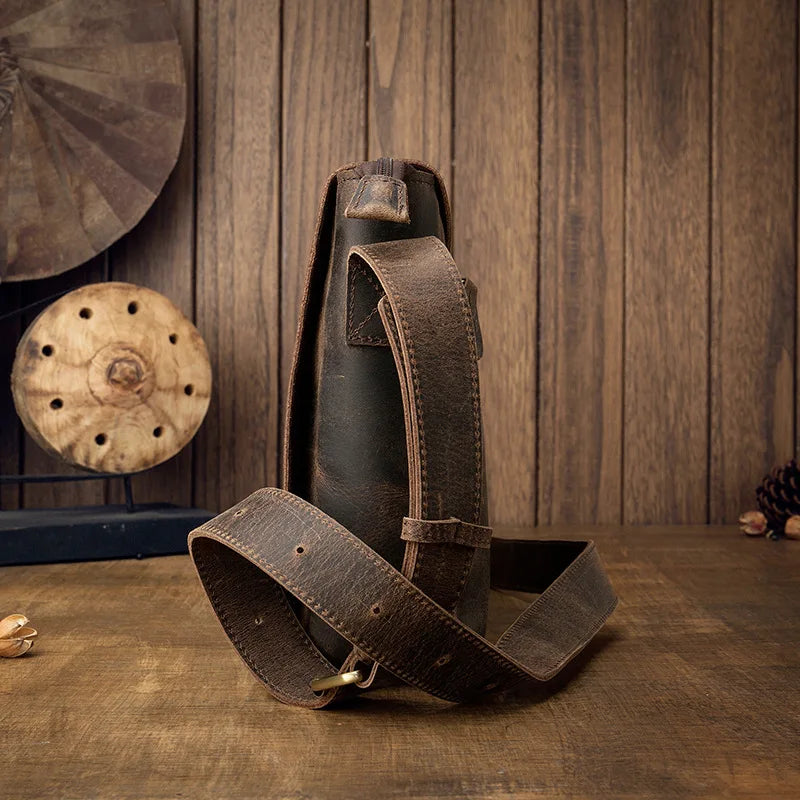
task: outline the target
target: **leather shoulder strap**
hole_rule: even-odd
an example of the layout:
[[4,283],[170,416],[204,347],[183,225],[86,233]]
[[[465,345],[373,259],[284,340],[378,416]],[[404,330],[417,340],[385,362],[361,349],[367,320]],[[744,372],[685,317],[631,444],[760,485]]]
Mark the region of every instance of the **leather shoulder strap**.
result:
[[[542,577],[550,584],[493,645],[442,608],[355,536],[306,501],[280,489],[262,489],[190,534],[190,549],[202,581],[225,630],[249,667],[279,699],[298,705],[321,708],[334,698],[335,690],[316,694],[310,689],[312,679],[335,675],[338,670],[321,656],[291,612],[282,590],[288,591],[366,655],[403,680],[445,700],[462,701],[489,691],[504,689],[524,679],[547,681],[587,644],[614,609],[616,601],[592,542],[564,542],[557,545],[567,553],[567,564],[553,564],[555,572]],[[551,543],[532,541],[514,542],[516,557],[534,564]],[[535,590],[539,585],[517,583],[515,588]]]
[[454,615],[476,560],[484,558],[492,535],[482,516],[482,452],[476,333],[463,282],[446,248],[437,238],[430,237],[354,248],[349,259],[354,280],[371,272],[382,286],[383,296],[370,289],[393,352],[403,394],[410,479],[409,515],[398,532],[406,541],[406,558],[400,572],[323,512],[288,492],[265,488],[192,533],[189,547],[204,585],[224,628],[246,662],[280,700],[320,708],[335,699],[336,690],[316,694],[309,687],[313,679],[336,674],[338,670],[320,654],[296,618],[284,592],[289,592],[354,645],[354,650],[340,671],[350,670],[357,661],[370,659],[404,680],[446,700],[461,700],[526,679],[548,681],[593,637],[617,602],[591,542],[516,542],[496,545],[498,564],[531,564],[530,577],[503,570],[502,583],[541,594],[494,646]]
[[[452,612],[460,600],[479,545],[463,546],[465,530],[484,539],[487,548],[492,531],[482,524],[482,446],[477,344],[472,312],[463,281],[446,246],[434,236],[404,241],[393,241],[352,248],[349,261],[350,277],[365,276],[369,269],[385,294],[378,302],[374,290],[371,295],[382,320],[398,372],[404,405],[409,479],[409,511],[401,533],[407,544],[402,572],[427,595]],[[454,529],[460,530],[461,542],[443,540],[441,533],[447,530],[452,538]]]

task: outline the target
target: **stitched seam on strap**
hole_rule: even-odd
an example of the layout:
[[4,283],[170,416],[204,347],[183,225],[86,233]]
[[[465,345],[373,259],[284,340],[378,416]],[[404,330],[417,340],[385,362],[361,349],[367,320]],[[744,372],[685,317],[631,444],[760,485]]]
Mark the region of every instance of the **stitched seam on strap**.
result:
[[[457,696],[442,690],[427,682],[413,677],[409,673],[392,661],[377,657],[371,647],[367,646],[365,641],[345,627],[343,623],[313,597],[306,592],[273,564],[263,558],[251,547],[243,543],[233,535],[219,529],[208,526],[207,529],[244,552],[250,554],[260,564],[272,570],[288,589],[303,602],[331,624],[356,647],[362,650],[374,661],[382,664],[402,678],[424,690],[448,700],[457,701]],[[223,612],[219,611],[219,615],[228,634],[247,662],[254,670],[269,686],[285,696],[289,696],[286,692],[282,692],[266,677],[261,669],[256,666],[254,660],[237,636],[233,634]]]
[[[403,576],[377,557],[372,550],[359,539],[344,530],[316,508],[303,503],[293,496],[278,489],[263,489],[256,493],[270,494],[296,507],[307,515],[317,518],[320,522],[333,531],[351,547],[357,550],[397,584],[403,593],[423,609],[425,613],[438,618],[461,638],[491,658],[501,667],[535,678],[537,677],[512,661],[509,656],[499,652],[490,644],[473,632],[463,629],[460,623],[448,614],[428,605],[429,599],[416,593],[407,584]],[[263,563],[280,574],[273,564],[265,559],[250,546],[244,544],[225,531],[207,523],[200,528],[209,530],[237,544],[244,550],[254,556],[257,562]],[[326,609],[322,610],[333,620],[332,614]],[[374,660],[382,661],[382,659],[373,655]],[[419,684],[415,678],[409,682]]]
[[463,283],[449,249],[436,237],[434,242],[444,257],[446,266],[454,281],[461,306],[470,353],[470,366],[472,387],[473,431],[475,446],[475,454],[474,519],[475,524],[479,521],[482,501],[482,453],[480,400],[477,364],[477,344],[473,327],[472,313]]
[[[469,528],[482,526],[475,526],[456,520],[452,522],[448,521],[438,521],[416,520],[406,517],[403,522],[401,538],[406,541],[413,541],[428,544],[456,544],[465,546],[485,549],[489,547],[491,532],[488,528],[483,532],[474,531]],[[447,532],[453,528],[457,529],[453,535]]]
[[376,306],[352,333],[352,337],[356,337],[357,335],[372,318],[378,313],[378,309],[376,304]]
[[[220,601],[216,586],[204,581],[207,590],[223,628],[252,671],[278,696],[307,704],[303,696],[292,694],[281,688],[269,679],[238,635],[233,631],[228,615]],[[197,563],[202,566],[209,580],[212,573],[208,568],[208,558],[198,552],[193,554]],[[325,662],[317,651],[309,643],[305,631],[300,627],[303,634],[303,642],[322,662],[325,666],[326,671],[331,670],[331,665]],[[291,613],[295,624],[299,626],[299,622],[286,602],[286,611]],[[275,584],[277,590],[282,591],[281,587]]]
[[349,281],[348,326],[348,339],[357,342],[365,342],[383,344],[388,344],[388,339],[379,337],[363,336],[358,336],[359,333],[369,321],[378,311],[377,305],[357,327],[354,327],[354,312],[356,289],[356,275],[359,271],[372,287],[380,299],[383,293],[379,287],[360,263],[356,262],[355,268],[350,270]]
[[463,591],[475,557],[475,549],[468,553],[468,556],[465,560],[465,564],[456,594],[456,597],[453,606],[453,612],[462,598]]
[[[564,585],[570,573],[576,572],[583,575],[591,565],[590,558],[595,551],[594,542],[589,542],[586,549],[545,590],[549,593],[548,602],[552,602],[565,594],[566,590]],[[503,652],[503,646],[525,623],[530,618],[542,610],[538,598],[527,607],[498,639],[496,647]],[[617,599],[612,593],[612,597],[608,605],[592,628],[584,643],[578,650],[582,649],[604,624],[617,605]],[[569,655],[546,662],[545,674],[550,675],[555,673],[560,665],[564,663],[575,653],[574,649]]]
[[411,368],[415,402],[417,413],[417,426],[419,434],[420,448],[420,457],[422,516],[427,518],[428,506],[427,453],[425,441],[423,412],[418,370],[415,352],[414,342],[411,336],[410,329],[396,284],[385,268],[383,259],[372,254],[369,256],[382,271],[382,278],[394,294],[394,300],[402,326],[404,330]]

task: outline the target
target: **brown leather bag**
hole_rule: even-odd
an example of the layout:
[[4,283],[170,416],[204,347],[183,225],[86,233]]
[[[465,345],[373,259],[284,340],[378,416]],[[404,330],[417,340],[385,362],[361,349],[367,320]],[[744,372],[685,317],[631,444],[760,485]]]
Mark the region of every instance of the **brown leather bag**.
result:
[[[420,163],[383,159],[338,169],[325,189],[306,285],[289,394],[284,451],[284,489],[261,489],[190,534],[191,555],[220,622],[246,663],[280,701],[316,709],[329,705],[351,683],[362,689],[374,684],[382,667],[396,677],[446,700],[461,701],[525,681],[546,682],[587,644],[613,610],[616,600],[592,542],[492,539],[487,520],[478,369],[481,346],[473,285],[460,276],[450,254],[450,213],[445,189],[437,172]],[[483,638],[490,582],[490,547],[492,586],[540,594],[494,645]]]

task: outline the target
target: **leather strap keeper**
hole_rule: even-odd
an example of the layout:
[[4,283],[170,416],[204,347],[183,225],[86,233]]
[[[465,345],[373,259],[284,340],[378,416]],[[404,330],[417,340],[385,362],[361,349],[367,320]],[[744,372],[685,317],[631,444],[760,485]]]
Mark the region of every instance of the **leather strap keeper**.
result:
[[401,538],[406,541],[412,541],[429,544],[456,544],[469,547],[489,549],[491,545],[492,531],[490,527],[472,524],[453,518],[446,520],[429,520],[411,519],[405,516],[402,527]]

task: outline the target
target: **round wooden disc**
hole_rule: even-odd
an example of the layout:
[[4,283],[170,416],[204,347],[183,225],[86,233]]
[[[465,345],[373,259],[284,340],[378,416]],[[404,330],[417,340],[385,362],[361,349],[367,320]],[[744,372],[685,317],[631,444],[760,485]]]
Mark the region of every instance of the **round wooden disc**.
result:
[[88,285],[61,297],[38,316],[20,339],[12,372],[12,390],[17,412],[34,441],[69,463],[95,471],[134,472],[157,465],[179,452],[193,437],[208,410],[211,386],[211,369],[205,344],[195,326],[162,294],[132,284],[111,282]]
[[186,85],[181,49],[164,0],[17,0],[0,3],[0,279],[7,282],[57,274],[86,261],[109,246],[140,220],[161,190],[179,155],[186,110]]

